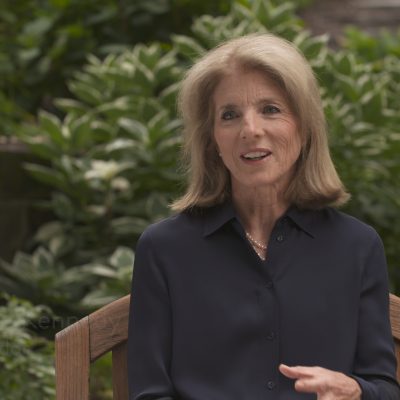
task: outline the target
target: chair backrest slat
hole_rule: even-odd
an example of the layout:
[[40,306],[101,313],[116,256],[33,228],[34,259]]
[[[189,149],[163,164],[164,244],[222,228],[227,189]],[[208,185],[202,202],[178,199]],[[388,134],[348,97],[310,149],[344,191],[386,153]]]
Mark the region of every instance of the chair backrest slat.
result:
[[57,400],[89,400],[89,369],[90,365],[89,344],[89,329],[88,316],[79,321],[59,332],[56,336],[56,357],[55,361],[56,377],[56,396]]
[[390,293],[390,317],[392,330],[392,334],[394,339],[396,356],[398,362],[397,367],[397,378],[400,383],[400,298]]
[[126,341],[116,347],[112,351],[112,368],[113,390],[113,400],[128,400],[128,385],[127,362],[127,343]]
[[390,316],[392,328],[392,333],[394,338],[395,338],[400,341],[400,297],[398,297],[392,294],[390,294]]
[[128,295],[103,307],[89,316],[90,332],[90,358],[92,362],[122,342],[127,340],[128,332],[129,304],[130,296]]

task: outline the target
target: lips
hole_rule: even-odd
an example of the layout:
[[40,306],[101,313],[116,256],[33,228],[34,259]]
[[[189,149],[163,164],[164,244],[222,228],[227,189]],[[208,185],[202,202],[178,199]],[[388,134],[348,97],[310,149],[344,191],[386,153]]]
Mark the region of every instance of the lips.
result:
[[245,153],[243,153],[239,156],[243,159],[249,161],[256,161],[261,160],[267,157],[273,153],[269,150],[265,149],[258,149],[256,150],[252,150]]

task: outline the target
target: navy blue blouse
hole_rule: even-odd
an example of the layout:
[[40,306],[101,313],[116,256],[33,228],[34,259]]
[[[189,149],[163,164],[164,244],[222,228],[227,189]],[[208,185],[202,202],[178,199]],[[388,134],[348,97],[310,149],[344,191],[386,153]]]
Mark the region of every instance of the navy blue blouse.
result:
[[319,210],[300,210],[293,206],[277,221],[269,241],[266,260],[262,262],[246,239],[243,228],[231,204],[227,203],[213,208],[178,214],[151,226],[143,233],[137,245],[132,287],[128,345],[129,392],[131,400],[282,400],[315,399],[316,395],[295,392],[294,382],[278,372],[278,364],[325,367],[354,377],[361,386],[364,400],[400,400],[400,388],[396,380],[396,362],[388,312],[388,283],[386,263],[382,242],[374,229],[354,218],[331,208]]

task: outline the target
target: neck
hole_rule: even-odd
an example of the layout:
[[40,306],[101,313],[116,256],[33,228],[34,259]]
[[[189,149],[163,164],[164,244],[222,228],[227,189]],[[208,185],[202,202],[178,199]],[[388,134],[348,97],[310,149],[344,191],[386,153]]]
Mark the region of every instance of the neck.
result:
[[276,222],[285,212],[289,205],[284,199],[282,192],[274,190],[274,188],[250,188],[238,190],[237,191],[233,185],[232,190],[232,198],[235,209],[238,214],[245,231],[251,234],[251,236],[262,243],[267,243],[269,239],[272,230]]

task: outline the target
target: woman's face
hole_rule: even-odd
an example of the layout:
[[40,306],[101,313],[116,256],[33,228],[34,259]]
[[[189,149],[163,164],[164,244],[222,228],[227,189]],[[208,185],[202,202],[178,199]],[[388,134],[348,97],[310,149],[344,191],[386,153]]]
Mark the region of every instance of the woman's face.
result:
[[258,71],[254,70],[245,72],[237,71],[224,78],[217,86],[213,96],[214,104],[214,136],[219,152],[226,167],[230,172],[233,190],[247,190],[253,188],[273,187],[277,190],[285,190],[290,181],[301,150],[301,142],[296,120],[281,89],[271,80]]

